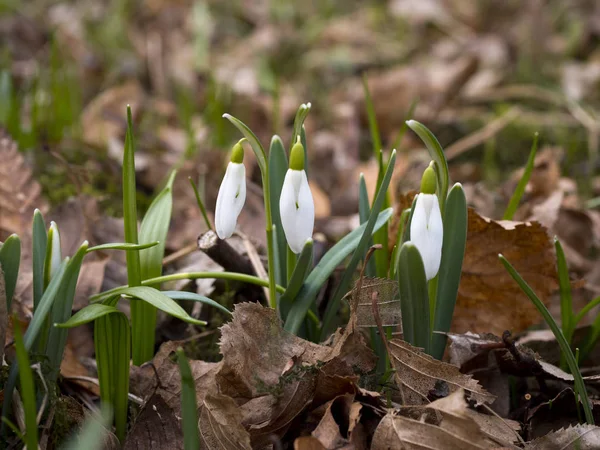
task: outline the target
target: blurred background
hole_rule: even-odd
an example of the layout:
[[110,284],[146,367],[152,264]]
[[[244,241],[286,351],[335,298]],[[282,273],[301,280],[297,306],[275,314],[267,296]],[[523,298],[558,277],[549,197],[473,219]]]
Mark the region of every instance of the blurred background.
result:
[[[373,156],[373,138],[369,130],[364,84],[369,87],[384,151],[399,148],[393,194],[417,188],[427,155],[418,139],[402,125],[408,117],[421,121],[436,134],[447,152],[453,180],[465,184],[471,204],[483,215],[499,219],[528,157],[535,131],[541,135],[535,171],[516,219],[537,219],[565,240],[573,270],[589,275],[600,230],[595,212],[600,186],[597,176],[600,132],[600,4],[594,0],[393,0],[363,1],[343,0],[295,1],[273,0],[118,0],[112,1],[0,0],[0,124],[20,149],[12,164],[4,156],[4,213],[0,223],[3,235],[16,230],[33,207],[64,208],[74,196],[87,216],[121,216],[120,168],[126,124],[126,104],[132,105],[138,149],[136,155],[140,208],[142,213],[173,167],[178,169],[174,215],[167,251],[173,252],[193,243],[204,226],[186,177],[198,181],[211,211],[230,148],[240,135],[222,116],[226,111],[246,122],[266,146],[275,132],[289,145],[294,114],[301,103],[312,102],[312,110],[306,122],[311,184],[316,201],[317,229],[333,240],[354,225],[358,204],[358,176],[363,172],[369,186],[375,186],[378,168]],[[246,152],[246,166],[256,186],[249,186],[249,198],[241,218],[241,229],[259,244],[264,240],[260,178],[250,152]],[[5,193],[18,187],[18,218],[6,212],[16,200]]]

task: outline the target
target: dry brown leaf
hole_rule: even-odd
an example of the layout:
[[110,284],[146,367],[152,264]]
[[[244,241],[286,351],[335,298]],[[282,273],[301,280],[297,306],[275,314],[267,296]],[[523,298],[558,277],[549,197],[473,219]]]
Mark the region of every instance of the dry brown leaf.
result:
[[527,443],[524,450],[569,450],[573,449],[584,450],[595,450],[600,448],[600,427],[584,424],[575,426],[553,432]]
[[327,403],[325,412],[316,429],[312,432],[312,436],[318,440],[326,450],[354,450],[356,447],[353,437],[353,431],[360,423],[362,405],[354,400],[354,395],[349,394],[338,397]]
[[230,397],[220,394],[215,393],[206,395],[198,411],[199,419],[199,429],[201,448],[210,449],[235,450],[249,450],[252,448],[250,444],[250,436],[242,425],[243,417],[242,413],[235,402]]
[[41,188],[38,182],[32,178],[32,172],[23,156],[18,150],[16,142],[1,129],[0,130],[0,177],[0,240],[13,233],[23,236],[28,229],[33,217],[34,208],[44,211],[48,208],[46,203],[41,197]]
[[538,223],[499,222],[481,217],[474,211],[469,208],[468,219],[468,236],[461,280],[452,325],[452,331],[458,333],[469,331],[477,333],[487,332],[500,335],[507,329],[516,332],[521,331],[536,323],[540,322],[541,318],[535,307],[508,273],[498,259],[498,254],[502,253],[528,283],[544,303],[548,304],[551,296],[558,286],[556,270],[556,261],[551,241],[544,228]]
[[[150,397],[155,392],[161,396],[169,408],[178,413],[180,407],[181,379],[178,364],[169,357],[177,348],[182,345],[182,341],[169,341],[162,345],[152,361],[152,365],[146,365],[142,367],[132,366],[131,371],[131,391],[142,398]],[[214,383],[214,376],[222,363],[212,363],[196,360],[190,360],[190,364],[195,386],[198,405],[202,401],[208,390]]]
[[[433,449],[456,450],[480,450],[489,447],[484,440],[475,440],[475,438],[463,438],[436,425],[388,413],[381,421],[375,432],[371,446],[371,450],[385,450],[396,449],[415,450],[424,448]],[[477,426],[473,425],[473,430],[478,430]]]
[[176,416],[175,412],[167,405],[160,395],[154,395],[147,401],[128,434],[124,446],[124,450],[161,449],[169,449],[178,450],[183,449],[183,435],[179,421]]
[[312,436],[302,436],[304,437],[297,438],[294,442],[294,450],[326,450],[326,448],[320,443],[318,439]]
[[400,339],[392,339],[389,343],[388,349],[390,353],[390,358],[395,370],[395,379],[401,387],[407,405],[427,404],[430,393],[440,389],[440,385],[452,392],[463,389],[470,393],[471,398],[479,403],[491,402],[496,398],[487,392],[469,375],[462,374],[456,366],[436,360],[415,347]]
[[[397,299],[398,289],[398,284],[395,280],[364,277],[362,283],[357,282],[355,286],[353,295],[358,295],[358,301],[356,313],[356,317],[357,325],[361,327],[376,327],[377,325],[373,312],[372,299],[375,292],[377,296],[378,311],[382,326],[395,326],[401,324],[401,317],[400,300]],[[356,290],[360,287],[360,293],[356,294]]]

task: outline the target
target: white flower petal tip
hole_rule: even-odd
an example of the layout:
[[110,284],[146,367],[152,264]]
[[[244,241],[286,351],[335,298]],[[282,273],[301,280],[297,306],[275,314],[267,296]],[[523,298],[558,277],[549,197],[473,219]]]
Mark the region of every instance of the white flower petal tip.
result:
[[217,234],[220,239],[226,239],[232,235],[236,226],[238,217],[244,205],[246,197],[246,181],[245,166],[241,163],[229,162],[227,169],[219,190],[215,210],[215,226]]
[[427,280],[430,280],[436,276],[439,270],[441,259],[441,253],[443,241],[443,225],[437,196],[434,194],[425,194],[418,194],[410,227],[410,240],[418,249],[423,261]]
[[280,200],[280,213],[282,225],[286,239],[291,250],[296,254],[301,252],[307,240],[312,238],[314,223],[314,203],[305,171],[289,169],[286,174],[283,185]]

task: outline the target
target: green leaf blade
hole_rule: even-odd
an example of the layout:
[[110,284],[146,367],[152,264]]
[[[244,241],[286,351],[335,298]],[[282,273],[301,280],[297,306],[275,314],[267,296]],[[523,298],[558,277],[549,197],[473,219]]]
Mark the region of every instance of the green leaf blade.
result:
[[184,450],[200,450],[200,445],[198,422],[198,417],[196,399],[196,392],[194,380],[189,362],[182,348],[178,348],[176,351],[181,379],[181,398],[182,426],[184,438]]
[[12,300],[16,286],[20,267],[21,251],[21,243],[20,238],[15,234],[13,234],[7,238],[0,248],[0,266],[4,274],[6,301],[7,305],[6,310],[10,315]]
[[513,217],[525,192],[526,187],[533,171],[538,145],[539,134],[536,132],[534,135],[534,140],[532,146],[524,172],[511,198],[503,216],[503,220],[512,220]]

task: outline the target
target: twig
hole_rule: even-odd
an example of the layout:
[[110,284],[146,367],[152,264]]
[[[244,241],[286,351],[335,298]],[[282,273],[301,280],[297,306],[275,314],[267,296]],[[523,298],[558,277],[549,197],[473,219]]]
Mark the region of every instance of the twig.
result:
[[250,261],[231,246],[227,241],[220,239],[214,231],[210,230],[198,237],[197,245],[199,249],[227,271],[241,273],[251,275],[255,274],[254,268]]

